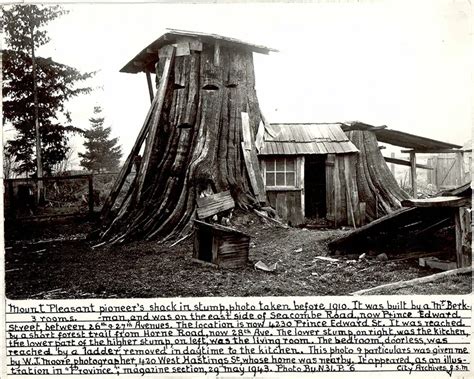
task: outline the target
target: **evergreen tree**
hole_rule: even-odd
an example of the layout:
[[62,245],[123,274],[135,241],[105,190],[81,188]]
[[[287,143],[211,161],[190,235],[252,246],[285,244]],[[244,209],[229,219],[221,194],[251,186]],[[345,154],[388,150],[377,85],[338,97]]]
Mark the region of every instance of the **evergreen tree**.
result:
[[101,116],[102,108],[97,106],[94,109],[93,116],[89,120],[91,125],[90,129],[84,131],[85,140],[84,145],[86,149],[86,153],[79,153],[79,157],[82,158],[80,164],[87,170],[94,172],[115,171],[119,168],[120,160],[122,154],[120,146],[116,146],[119,138],[110,138],[111,128],[109,127],[104,127],[104,117]]
[[46,175],[50,175],[54,165],[62,161],[68,152],[68,135],[72,132],[80,132],[80,129],[71,125],[70,115],[65,106],[66,102],[73,97],[91,92],[89,87],[77,88],[77,83],[82,82],[91,77],[94,73],[81,73],[74,68],[54,61],[50,58],[43,58],[36,55],[36,50],[50,41],[45,28],[49,22],[66,13],[60,6],[16,5],[3,9],[3,22],[7,49],[3,49],[3,112],[4,122],[13,126],[17,132],[15,138],[7,143],[6,152],[14,156],[19,165],[14,170],[20,174],[41,174],[40,167]]

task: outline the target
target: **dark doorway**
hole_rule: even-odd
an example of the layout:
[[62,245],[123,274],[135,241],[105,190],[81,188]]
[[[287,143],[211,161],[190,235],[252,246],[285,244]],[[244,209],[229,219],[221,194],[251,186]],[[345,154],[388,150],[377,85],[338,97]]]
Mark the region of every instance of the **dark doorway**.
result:
[[304,179],[305,193],[305,218],[325,218],[326,214],[326,169],[325,165],[326,159],[326,155],[313,155],[309,156],[305,156]]
[[195,237],[197,240],[197,246],[198,250],[197,254],[197,258],[204,261],[208,262],[212,262],[212,255],[213,239],[212,230],[205,228],[200,228],[199,232],[194,232],[196,233]]

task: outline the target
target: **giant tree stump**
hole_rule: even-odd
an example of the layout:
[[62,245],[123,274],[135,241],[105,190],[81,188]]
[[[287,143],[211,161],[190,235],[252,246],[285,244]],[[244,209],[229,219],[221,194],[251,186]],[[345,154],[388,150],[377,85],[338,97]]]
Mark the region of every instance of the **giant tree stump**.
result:
[[146,134],[146,142],[140,167],[132,185],[118,211],[110,213],[124,178],[128,173],[142,143],[138,140],[103,210],[105,228],[101,240],[113,243],[142,239],[169,239],[189,232],[195,215],[196,200],[202,196],[229,190],[237,206],[246,209],[260,206],[263,193],[263,181],[260,190],[252,178],[261,178],[258,165],[246,165],[243,145],[245,129],[242,120],[245,115],[245,128],[249,127],[252,143],[245,146],[249,152],[255,154],[255,138],[261,120],[261,116],[256,92],[252,50],[245,45],[207,39],[203,42],[197,39],[184,38],[175,42],[176,47],[170,44],[160,47],[155,67],[158,83],[158,90],[143,129],[139,136],[142,142]]

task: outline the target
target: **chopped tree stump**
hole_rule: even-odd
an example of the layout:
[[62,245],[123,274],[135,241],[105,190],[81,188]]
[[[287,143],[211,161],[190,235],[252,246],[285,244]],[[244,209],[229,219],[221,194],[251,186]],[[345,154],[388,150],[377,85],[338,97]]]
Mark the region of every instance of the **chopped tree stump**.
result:
[[[156,72],[158,87],[145,123],[102,211],[102,226],[101,240],[111,244],[128,242],[140,239],[166,241],[179,238],[192,231],[194,217],[204,219],[220,212],[236,207],[248,210],[259,209],[266,200],[262,176],[257,159],[255,141],[262,118],[255,89],[255,78],[253,62],[253,52],[269,53],[270,49],[219,36],[192,32],[172,31],[156,40],[121,71],[135,73],[141,71]],[[140,166],[122,204],[114,208],[114,204],[136,157],[143,150]],[[203,193],[226,193],[225,200],[214,198],[202,201]],[[204,201],[215,201],[211,204],[201,205]]]

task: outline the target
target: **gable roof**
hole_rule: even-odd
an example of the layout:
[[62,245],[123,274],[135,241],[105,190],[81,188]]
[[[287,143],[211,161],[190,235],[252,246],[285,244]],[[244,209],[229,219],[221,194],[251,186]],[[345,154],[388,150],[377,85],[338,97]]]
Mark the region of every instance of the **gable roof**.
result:
[[168,31],[143,49],[119,71],[121,72],[128,73],[138,73],[146,70],[147,67],[152,66],[158,61],[158,50],[163,46],[176,43],[184,38],[194,38],[205,43],[213,43],[217,41],[223,45],[231,45],[245,49],[250,51],[264,54],[268,54],[270,52],[278,52],[278,50],[259,45],[248,43],[237,39],[214,34],[172,29],[167,29]]
[[262,155],[296,155],[319,154],[337,154],[354,153],[359,151],[353,143],[348,138],[341,128],[341,124],[337,123],[280,123],[276,124],[270,124],[266,126],[262,145],[259,154]]

